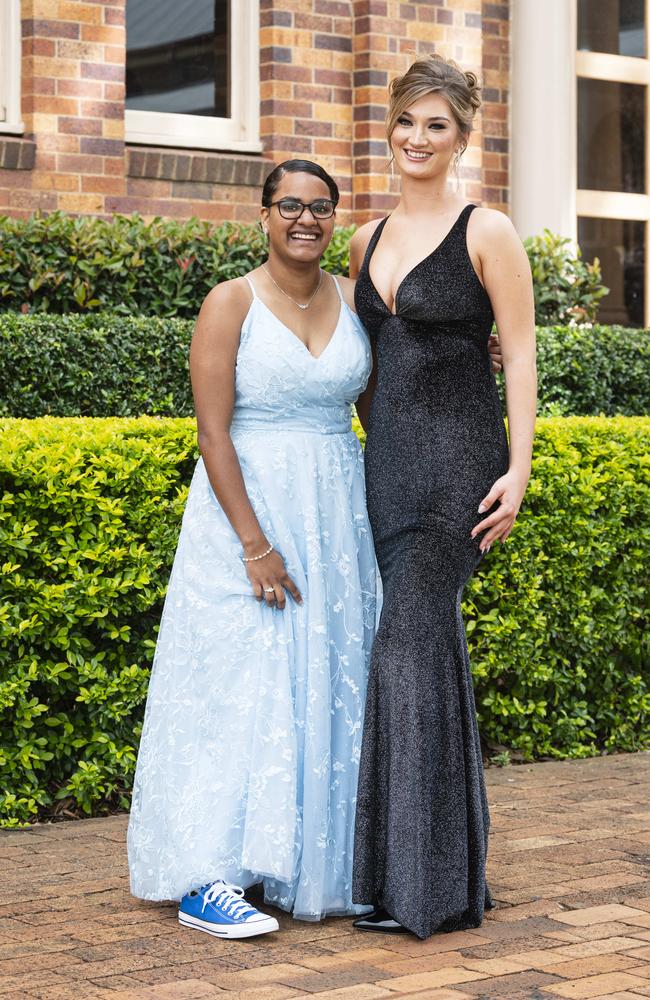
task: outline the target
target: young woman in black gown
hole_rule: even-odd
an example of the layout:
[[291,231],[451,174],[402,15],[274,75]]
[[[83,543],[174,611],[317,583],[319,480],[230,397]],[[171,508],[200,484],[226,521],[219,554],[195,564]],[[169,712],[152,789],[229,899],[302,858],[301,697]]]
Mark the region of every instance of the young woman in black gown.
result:
[[[463,588],[485,552],[508,537],[522,501],[530,472],[536,393],[533,294],[527,256],[509,220],[502,213],[469,205],[447,181],[466,145],[480,100],[475,75],[433,55],[415,63],[404,76],[392,82],[387,124],[391,152],[402,183],[400,203],[390,217],[367,224],[354,235],[350,276],[358,275],[355,305],[371,337],[375,356],[374,378],[357,409],[367,429],[366,477],[369,512],[384,589],[384,606],[372,654],[357,801],[353,895],[355,902],[375,905],[374,914],[354,922],[364,929],[409,930],[424,939],[435,931],[477,927],[489,902],[485,870],[489,820],[469,663],[460,606]],[[500,336],[506,385],[510,448],[487,349],[494,319]]]

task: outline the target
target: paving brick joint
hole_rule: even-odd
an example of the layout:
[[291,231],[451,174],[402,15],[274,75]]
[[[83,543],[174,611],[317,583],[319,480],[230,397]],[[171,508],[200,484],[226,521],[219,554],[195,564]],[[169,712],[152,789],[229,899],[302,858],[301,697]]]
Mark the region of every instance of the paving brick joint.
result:
[[247,941],[223,941],[178,927],[175,904],[144,903],[130,897],[125,852],[126,816],[38,825],[22,831],[0,831],[0,1000],[95,1000],[286,1000],[314,995],[320,1000],[403,1000],[409,996],[425,1000],[551,1000],[631,1000],[650,997],[650,752],[578,761],[545,763],[487,770],[492,819],[488,873],[497,907],[477,930],[436,935],[423,942],[411,936],[370,934],[354,930],[348,918],[331,918],[319,924],[295,921],[270,907],[280,921],[280,932]]

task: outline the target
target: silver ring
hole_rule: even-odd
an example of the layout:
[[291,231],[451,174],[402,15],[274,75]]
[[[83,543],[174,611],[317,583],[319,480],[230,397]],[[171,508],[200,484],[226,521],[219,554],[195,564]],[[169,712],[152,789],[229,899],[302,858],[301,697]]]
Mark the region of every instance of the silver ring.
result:
[[265,593],[273,593],[275,592],[273,587],[268,587],[270,588],[263,588]]

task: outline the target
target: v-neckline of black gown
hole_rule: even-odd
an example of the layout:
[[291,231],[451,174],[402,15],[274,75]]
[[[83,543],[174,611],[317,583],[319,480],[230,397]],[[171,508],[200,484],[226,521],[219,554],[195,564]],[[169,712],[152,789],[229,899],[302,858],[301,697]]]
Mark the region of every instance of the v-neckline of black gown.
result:
[[463,208],[448,231],[432,251],[413,266],[401,280],[396,290],[393,303],[393,310],[389,307],[379,292],[370,273],[370,263],[390,215],[386,216],[378,225],[372,237],[366,253],[365,266],[369,282],[374,293],[381,304],[389,315],[398,316],[398,300],[400,292],[406,281],[423,265],[432,259],[444,246],[453,235],[468,209],[472,209],[476,206],[471,203],[463,207]]

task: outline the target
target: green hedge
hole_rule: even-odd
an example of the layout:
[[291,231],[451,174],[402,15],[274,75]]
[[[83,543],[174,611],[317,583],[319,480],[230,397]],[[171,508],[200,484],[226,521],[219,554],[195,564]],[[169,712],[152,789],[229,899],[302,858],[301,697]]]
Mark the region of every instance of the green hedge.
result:
[[539,413],[551,415],[622,415],[629,416],[650,414],[650,330],[627,329],[619,326],[581,326],[577,327],[551,327],[538,330]]
[[[78,217],[57,212],[47,216],[35,215],[27,219],[0,217],[0,311],[29,311],[61,313],[107,310],[125,315],[137,314],[194,318],[207,292],[217,283],[246,273],[266,259],[266,241],[259,226],[226,222],[217,226],[194,218],[184,222],[157,218],[148,223],[138,214],[110,218]],[[353,228],[337,228],[323,259],[323,266],[334,273],[347,273],[349,241]]]
[[[194,317],[206,293],[216,283],[245,273],[262,262],[267,250],[259,226],[226,222],[218,226],[194,219],[182,222],[158,218],[148,223],[138,214],[103,219],[54,213],[48,216],[37,214],[25,220],[0,216],[0,311],[48,311],[58,313],[94,311],[105,309],[127,314]],[[572,241],[547,231],[526,241],[535,292],[536,320],[539,326],[596,320],[600,300],[609,291],[602,285],[599,261],[585,264]],[[355,227],[337,229],[323,259],[324,268],[335,273],[348,273],[349,239]]]
[[[90,812],[127,804],[148,674],[162,602],[195,453],[195,428],[191,420],[46,418],[30,421],[0,420],[0,562],[3,594],[0,617],[0,812],[4,826],[27,821],[57,800]],[[485,737],[525,755],[584,756],[605,749],[633,750],[650,746],[650,681],[648,673],[647,556],[650,528],[650,418],[554,418],[540,421],[533,476],[525,506],[511,541],[492,551],[468,590],[465,604],[481,728]]]
[[32,314],[28,316],[0,313],[0,415],[21,417],[56,416],[132,416],[145,415],[187,416],[194,414],[189,374],[189,347],[194,323],[187,319],[126,317],[107,313],[79,315]]
[[[193,409],[188,370],[188,351],[193,325],[189,320],[116,316],[110,313],[60,316],[49,314],[20,315],[9,313],[0,315],[0,415],[21,417],[90,415],[97,416],[163,415],[176,416],[192,415]],[[585,326],[540,329],[537,334],[540,384],[540,413],[552,415],[640,415],[650,412],[650,331],[629,330],[619,327]]]

